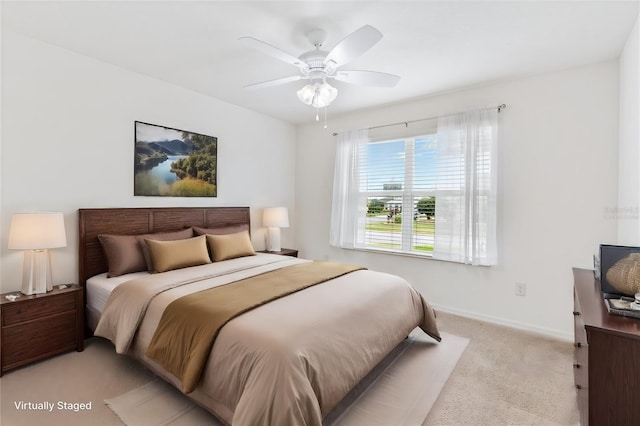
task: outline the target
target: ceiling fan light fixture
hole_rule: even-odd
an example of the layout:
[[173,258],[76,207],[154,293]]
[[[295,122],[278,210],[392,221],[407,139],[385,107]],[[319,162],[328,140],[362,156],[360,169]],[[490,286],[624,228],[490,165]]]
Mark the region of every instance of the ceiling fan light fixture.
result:
[[297,97],[303,103],[316,108],[316,121],[320,121],[319,108],[325,108],[325,128],[327,127],[326,118],[326,108],[337,98],[338,90],[327,83],[327,79],[334,79],[341,82],[366,86],[385,87],[393,87],[401,80],[399,76],[375,71],[361,70],[344,70],[343,66],[366,52],[376,44],[382,37],[382,33],[370,25],[364,25],[344,38],[328,52],[321,50],[327,38],[326,31],[319,29],[314,30],[307,34],[308,39],[315,48],[296,57],[267,43],[252,37],[242,37],[238,39],[250,47],[297,67],[299,71],[298,75],[271,80],[245,86],[247,89],[270,87],[303,79],[309,81],[306,85],[297,91]]
[[338,92],[337,88],[334,87],[325,82],[319,86],[317,91],[317,95],[314,102],[312,102],[312,106],[319,108],[325,107],[329,105],[336,99]]
[[325,82],[321,83],[322,84],[313,83],[305,85],[303,88],[297,91],[298,99],[306,105],[310,105],[316,108],[321,108],[330,105],[336,98],[338,93],[337,89]]
[[316,89],[315,85],[310,84],[306,85],[296,92],[297,94],[298,99],[303,103],[307,105],[311,105],[312,102],[315,95]]

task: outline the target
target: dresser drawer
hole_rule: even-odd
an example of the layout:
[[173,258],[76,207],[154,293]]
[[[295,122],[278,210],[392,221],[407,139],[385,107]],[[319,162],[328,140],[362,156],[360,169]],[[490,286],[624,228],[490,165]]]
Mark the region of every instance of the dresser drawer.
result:
[[7,369],[46,357],[59,352],[75,349],[77,345],[77,318],[75,310],[45,318],[5,327],[2,330],[2,359],[3,369]]
[[586,389],[588,386],[588,347],[576,347],[574,351],[574,363],[573,367],[574,371],[574,381],[577,389]]
[[3,305],[2,310],[2,326],[8,326],[49,316],[67,312],[75,312],[77,308],[77,294],[73,292],[68,292],[50,296],[28,300],[21,303]]
[[584,319],[579,301],[574,291],[574,307],[573,311],[574,325],[574,341],[577,347],[587,346],[587,336],[586,332]]
[[586,426],[588,422],[589,375],[588,362],[589,362],[588,351],[588,342],[584,318],[576,290],[574,290],[574,308],[573,312],[574,324],[574,362],[573,367],[574,377],[578,406],[582,425]]

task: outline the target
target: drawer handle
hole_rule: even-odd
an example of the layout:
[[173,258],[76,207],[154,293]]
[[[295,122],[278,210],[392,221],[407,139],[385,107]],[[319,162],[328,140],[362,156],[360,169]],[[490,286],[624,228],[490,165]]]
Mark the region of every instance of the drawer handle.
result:
[[575,342],[577,343],[574,343],[574,345],[577,349],[578,348],[582,347],[582,344],[579,342]]
[[581,313],[577,311],[573,311],[573,315],[575,316],[579,316],[580,314]]
[[572,366],[574,366],[574,368],[581,368],[581,365],[578,363],[576,363]]
[[582,389],[582,386],[578,384],[577,385],[576,383],[575,388],[579,390]]

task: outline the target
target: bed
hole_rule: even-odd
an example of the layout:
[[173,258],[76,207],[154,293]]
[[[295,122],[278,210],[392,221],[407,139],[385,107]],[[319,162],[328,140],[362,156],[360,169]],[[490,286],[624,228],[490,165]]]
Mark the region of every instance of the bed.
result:
[[103,234],[130,236],[182,230],[195,227],[207,229],[207,233],[236,235],[243,230],[250,232],[250,212],[248,207],[217,207],[213,208],[128,208],[79,210],[79,282],[85,287],[87,328],[92,333],[98,324],[101,336],[111,339],[118,352],[134,357],[159,376],[179,389],[227,424],[275,425],[280,424],[321,425],[323,420],[363,378],[418,326],[436,340],[440,339],[433,311],[418,292],[400,277],[355,267],[323,282],[260,305],[228,320],[219,330],[203,364],[201,373],[191,388],[185,386],[186,379],[169,371],[170,367],[149,356],[148,349],[155,344],[166,313],[178,301],[190,298],[196,300],[205,293],[251,281],[259,282],[273,275],[319,264],[304,259],[261,253],[153,274],[141,271],[106,279],[109,268],[98,236]]

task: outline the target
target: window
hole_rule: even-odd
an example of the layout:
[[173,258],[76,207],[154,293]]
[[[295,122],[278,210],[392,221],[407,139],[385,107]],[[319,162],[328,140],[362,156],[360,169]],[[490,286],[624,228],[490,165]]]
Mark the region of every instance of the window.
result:
[[497,262],[496,237],[496,190],[497,110],[479,110],[420,122],[401,130],[394,128],[349,131],[340,135],[336,157],[330,243],[339,247],[429,256],[439,259],[473,264],[490,265]]
[[360,166],[360,192],[366,195],[367,210],[363,233],[364,237],[360,243],[362,248],[390,250],[419,254],[429,254],[433,252],[435,218],[435,167],[436,135],[432,134],[393,140],[368,143],[361,152]]

